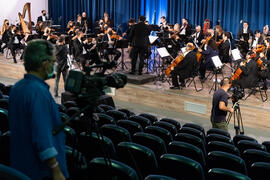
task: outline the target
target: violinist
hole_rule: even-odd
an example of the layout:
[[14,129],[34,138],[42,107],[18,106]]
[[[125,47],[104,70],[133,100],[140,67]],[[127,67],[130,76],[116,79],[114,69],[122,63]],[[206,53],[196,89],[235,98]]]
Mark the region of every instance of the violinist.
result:
[[168,30],[168,24],[164,15],[163,17],[162,15],[160,25],[159,26],[161,30],[165,30],[167,28]]
[[268,37],[270,36],[269,27],[270,26],[266,25],[263,27],[263,31],[262,36],[264,40]]
[[[179,89],[185,87],[185,79],[191,77],[191,76],[195,69],[197,65],[197,59],[196,52],[192,50],[194,50],[194,45],[191,43],[187,43],[185,53],[183,54],[184,58],[183,59],[176,67],[172,67],[171,75],[172,77],[172,82],[173,86],[169,88],[172,89]],[[179,87],[178,78],[179,77],[180,86]]]
[[0,47],[0,52],[4,53],[3,52],[3,51],[8,45],[9,40],[12,34],[11,33],[10,24],[9,26],[9,21],[6,19],[5,18],[1,31],[2,40],[1,44],[2,46],[2,43],[6,43],[5,44],[1,49],[1,45]]
[[105,24],[107,25],[105,26],[112,27],[113,27],[113,21],[109,18],[109,14],[106,12],[104,12],[104,18],[102,19],[104,23]]
[[[16,27],[15,25],[14,28],[15,26],[14,33],[11,38],[10,41],[9,45],[10,44],[11,53],[13,57],[14,63],[17,63],[16,58],[16,50],[19,49],[24,49],[25,46],[21,43],[21,41],[23,38],[22,34],[21,36],[21,31],[17,28]],[[21,54],[20,60],[22,60],[23,54]]]
[[88,28],[89,30],[91,26],[90,23],[91,22],[89,18],[87,18],[87,16],[86,12],[83,12],[82,15],[82,21],[87,32]]
[[222,63],[226,63],[230,62],[230,51],[231,45],[230,38],[230,34],[229,32],[225,32],[224,34],[223,32],[223,37],[222,41],[223,40],[220,46],[218,47],[220,47],[219,50],[219,56],[222,62]]
[[42,39],[47,40],[54,44],[55,44],[58,38],[57,35],[53,35],[52,33],[52,29],[50,27],[46,27],[44,30],[44,32],[42,36]]
[[[265,56],[264,52],[262,52],[259,54],[259,58],[257,58],[257,64],[259,69],[258,72],[259,77],[263,82],[263,86],[262,90],[267,90],[268,88],[267,82],[266,79],[269,79],[270,76],[268,67],[270,67],[270,63],[269,63],[270,61],[267,60]],[[262,63],[263,64],[259,65],[258,61],[259,63],[260,60]]]
[[196,42],[197,46],[201,46],[202,42],[202,41],[204,38],[203,31],[202,33],[201,26],[199,25],[195,27],[196,31],[193,35],[192,33],[192,37],[194,41],[195,44]]
[[185,18],[183,18],[182,21],[182,25],[180,29],[180,35],[181,39],[185,42],[187,42],[187,38],[190,36],[192,31],[191,30],[191,25],[189,24],[187,19]]
[[265,57],[267,61],[270,61],[270,38],[266,38],[264,42],[265,42],[266,47],[265,52]]
[[[117,40],[112,37],[117,34],[113,34],[113,31],[111,27],[109,27],[103,36],[102,39],[103,42],[107,42],[108,44],[108,46],[104,48],[104,58],[108,61],[106,62],[110,62],[109,55],[115,55],[113,59],[113,61],[117,62],[117,61],[120,57],[121,56],[121,52],[115,48],[116,41]],[[115,36],[118,37],[120,36]]]
[[249,50],[249,42],[252,38],[252,34],[253,35],[251,30],[250,30],[248,22],[245,21],[243,24],[243,28],[240,29],[237,35],[237,37],[240,41],[241,42],[239,51],[240,50],[242,54],[246,54]]
[[250,43],[251,45],[251,49],[253,49],[257,47],[257,45],[260,45],[264,43],[263,36],[262,38],[260,30],[256,30],[255,33],[255,35],[252,39]]
[[[210,38],[214,40],[214,30],[212,29],[207,29],[207,33],[206,34],[205,39],[202,40],[202,43],[205,43],[207,39],[207,38],[212,37]],[[206,46],[205,45],[205,47],[206,47]]]
[[77,16],[77,19],[75,23],[75,26],[84,32],[85,32],[85,28],[84,23],[82,20],[82,17],[79,13]]
[[223,30],[221,26],[220,25],[216,25],[215,32],[215,40],[216,42],[220,42],[223,38]]

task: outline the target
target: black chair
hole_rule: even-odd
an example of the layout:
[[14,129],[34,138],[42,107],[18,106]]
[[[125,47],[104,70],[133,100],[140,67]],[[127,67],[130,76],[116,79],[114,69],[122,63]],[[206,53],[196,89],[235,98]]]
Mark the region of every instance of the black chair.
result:
[[61,104],[57,104],[59,112],[62,113],[66,113],[66,109],[67,110],[65,106]]
[[240,152],[241,153],[243,153],[245,150],[250,149],[255,149],[259,150],[266,151],[266,150],[265,146],[253,141],[245,140],[242,140],[238,141],[237,145],[236,145]]
[[118,144],[117,149],[117,155],[119,158],[121,162],[123,162],[132,167],[138,172],[140,177],[145,177],[150,174],[154,174],[157,173],[158,164],[157,163],[156,157],[153,151],[150,149],[144,146],[135,143],[129,142],[122,142]]
[[177,179],[170,177],[162,175],[149,175],[143,180],[177,180]]
[[253,149],[247,149],[249,150],[245,150],[242,155],[242,158],[245,160],[248,171],[249,173],[252,164],[256,162],[265,162],[270,163],[270,153],[264,151]]
[[161,155],[162,155],[167,153],[167,150],[165,142],[159,137],[152,134],[140,132],[133,134],[133,142],[144,146],[150,148],[155,154],[158,159]]
[[218,141],[233,145],[234,145],[234,144],[233,140],[226,136],[218,134],[210,134],[206,136],[206,142],[208,143],[212,141]]
[[93,158],[98,157],[107,157],[114,158],[116,157],[116,153],[115,148],[112,142],[108,137],[99,135],[95,133],[91,133],[91,135],[84,132],[78,136],[78,141],[77,145],[78,151],[79,151],[84,155],[87,160],[87,162],[91,161]]
[[9,127],[8,114],[8,110],[0,108],[0,131],[4,133],[8,131],[9,131]]
[[100,113],[96,113],[96,115],[97,115],[99,120],[97,121],[99,126],[100,127],[104,125],[105,124],[116,124],[116,122],[113,117],[110,116],[106,114]]
[[244,160],[238,156],[228,153],[220,151],[211,151],[213,152],[209,152],[207,156],[207,167],[208,169],[217,168],[222,168],[235,171],[241,173],[245,175],[247,175],[247,169]]
[[5,165],[10,166],[10,137],[11,133],[12,132],[8,131],[2,134],[4,135],[1,136],[0,147],[1,147],[0,150],[0,164],[4,164]]
[[138,115],[144,117],[150,120],[151,122],[152,123],[153,123],[159,120],[158,119],[156,116],[155,116],[151,114],[145,113],[141,113],[143,114]]
[[206,155],[206,148],[204,143],[202,139],[196,136],[190,134],[184,133],[179,133],[175,135],[174,140],[177,141],[185,142],[193,145],[201,149],[205,157]]
[[6,99],[0,99],[0,108],[8,110],[8,101],[10,100]]
[[68,126],[65,126],[64,131],[66,135],[66,140],[65,144],[68,146],[73,147],[76,145],[76,134],[75,130]]
[[78,104],[74,101],[67,101],[62,104],[67,108],[65,109],[67,109],[71,107],[78,107]]
[[101,104],[97,107],[103,108],[102,109],[106,112],[109,110],[115,110],[115,108],[109,105]]
[[229,137],[230,138],[231,138],[230,134],[226,131],[221,129],[213,128],[212,128],[207,131],[207,135],[212,134],[218,134]]
[[174,141],[170,143],[169,142],[168,153],[171,154],[175,154],[184,156],[194,160],[200,163],[204,170],[206,164],[205,160],[204,155],[201,149],[191,144],[183,142],[178,141]]
[[128,119],[128,115],[127,117],[126,113],[116,110],[109,110],[105,113],[108,115],[114,118],[116,122],[117,122],[117,121],[122,119],[123,120]]
[[247,140],[257,142],[257,140],[251,137],[243,135],[236,135],[233,137],[233,141],[235,145],[237,145],[238,141],[243,140]]
[[208,171],[207,180],[252,180],[249,177],[240,173],[233,171],[221,168],[213,168]]
[[191,123],[186,123],[182,126],[185,127],[189,127],[199,130],[205,135],[205,131],[203,127],[197,124]]
[[197,162],[189,158],[183,156],[172,154],[165,154],[163,155],[162,155],[159,161],[159,173],[164,175],[172,177],[178,179],[188,179],[205,180],[204,172],[202,166]]
[[[77,107],[71,107],[67,108],[66,114],[70,117],[79,112],[80,112],[80,109]],[[78,116],[79,116],[79,115],[78,114]]]
[[188,127],[182,127],[179,132],[180,133],[185,133],[193,135],[198,137],[202,139],[205,144],[205,136],[201,131],[194,128]]
[[125,114],[129,117],[128,118],[135,115],[135,113],[130,111],[130,110],[122,108],[117,110],[125,113],[127,113]]
[[89,179],[98,180],[109,180],[113,179],[126,180],[139,180],[139,178],[135,170],[127,165],[121,162],[111,159],[105,159],[101,157],[100,157],[92,160],[89,164],[88,170],[89,174]]
[[215,151],[220,151],[229,153],[233,154],[237,156],[240,156],[240,153],[237,147],[231,144],[226,143],[219,141],[210,141],[207,145],[207,150],[208,152]]
[[101,113],[105,114],[106,113],[103,108],[102,108],[98,106],[96,108],[96,113]]
[[10,167],[0,164],[0,179],[3,180],[31,180],[30,178],[19,171]]
[[167,130],[163,128],[156,126],[147,126],[144,131],[145,133],[149,133],[157,136],[161,138],[165,142],[166,146],[167,148],[169,144],[169,143],[174,140],[173,139],[173,138],[170,132]]
[[70,118],[66,113],[60,112],[60,117],[62,122],[64,122],[68,120]]
[[133,135],[138,132],[143,132],[143,129],[139,123],[133,121],[127,120],[118,120],[117,123],[117,125],[124,128],[128,130],[131,135]]
[[252,164],[249,172],[249,178],[250,176],[252,180],[262,180],[270,177],[270,163],[262,162],[256,162]]
[[266,148],[268,153],[269,152],[270,154],[270,141],[265,141],[261,144],[264,145]]
[[144,117],[140,116],[131,116],[129,119],[129,120],[134,121],[138,123],[142,126],[143,130],[146,126],[150,126],[152,124],[150,120]]
[[177,132],[177,128],[173,125],[167,122],[161,121],[157,121],[153,123],[153,126],[157,126],[165,129],[169,131],[170,131],[171,135],[174,136],[175,136],[175,135]]
[[9,96],[9,94],[13,86],[14,85],[6,85],[2,92],[4,93],[2,94]]
[[181,126],[180,122],[177,121],[173,119],[165,118],[163,118],[159,121],[162,121],[170,123],[174,125],[177,129],[177,131],[180,130]]
[[102,126],[101,129],[102,134],[107,137],[110,138],[115,146],[116,147],[120,142],[127,141],[131,141],[131,137],[129,131],[124,128],[121,127],[116,125],[106,124]]

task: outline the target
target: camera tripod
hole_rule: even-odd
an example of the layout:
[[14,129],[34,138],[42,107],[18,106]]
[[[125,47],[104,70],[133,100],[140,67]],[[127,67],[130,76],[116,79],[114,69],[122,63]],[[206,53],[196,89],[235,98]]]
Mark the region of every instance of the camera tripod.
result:
[[228,118],[227,119],[227,125],[228,125],[233,115],[234,123],[234,127],[236,135],[240,134],[244,134],[244,128],[243,124],[242,117],[240,109],[240,105],[238,101],[236,102],[234,102],[233,105],[234,112],[229,114]]

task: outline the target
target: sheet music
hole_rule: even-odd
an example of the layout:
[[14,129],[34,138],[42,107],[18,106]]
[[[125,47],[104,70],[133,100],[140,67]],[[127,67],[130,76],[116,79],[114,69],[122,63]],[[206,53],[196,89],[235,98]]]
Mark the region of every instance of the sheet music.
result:
[[160,47],[162,48],[157,48],[157,50],[159,54],[162,58],[170,56],[170,55],[166,48],[164,47]]
[[222,63],[219,57],[220,56],[214,56],[213,55],[212,60],[214,64],[217,69],[222,67],[223,64]]
[[183,54],[186,52],[186,47],[182,47],[181,50]]
[[240,60],[241,59],[241,55],[239,50],[237,48],[235,49],[234,49],[231,51],[232,55],[234,61]]
[[158,38],[157,36],[148,36],[149,38],[150,44],[154,43]]

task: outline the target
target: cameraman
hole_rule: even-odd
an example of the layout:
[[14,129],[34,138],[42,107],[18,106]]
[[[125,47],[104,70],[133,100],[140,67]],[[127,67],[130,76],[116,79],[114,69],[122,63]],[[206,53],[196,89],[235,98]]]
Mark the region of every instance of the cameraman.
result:
[[227,131],[227,125],[226,118],[227,112],[231,112],[231,113],[235,110],[231,107],[227,107],[228,103],[228,94],[226,93],[229,89],[231,87],[230,80],[230,79],[226,77],[220,82],[221,88],[214,93],[212,102],[211,119],[212,127],[222,129]]

